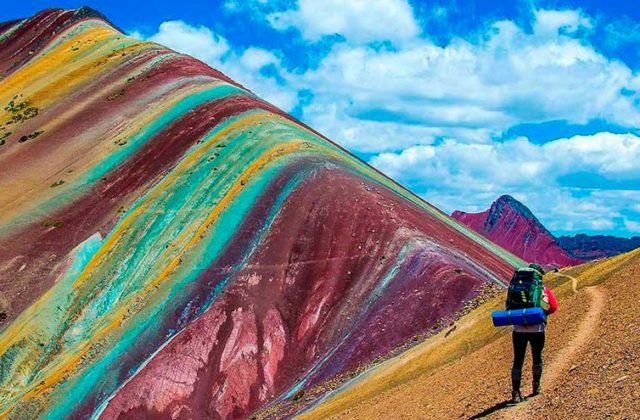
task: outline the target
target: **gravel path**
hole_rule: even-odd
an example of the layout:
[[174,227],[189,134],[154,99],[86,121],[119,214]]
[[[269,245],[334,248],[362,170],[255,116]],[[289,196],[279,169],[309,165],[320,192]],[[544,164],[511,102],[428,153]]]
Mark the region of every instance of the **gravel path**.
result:
[[[309,412],[308,417],[363,419],[418,419],[523,418],[538,419],[593,418],[640,419],[640,312],[637,308],[640,297],[640,250],[626,255],[574,268],[548,279],[559,299],[560,310],[549,319],[546,345],[544,350],[545,368],[542,394],[516,407],[506,407],[510,396],[510,373],[512,358],[511,333],[506,329],[496,329],[486,325],[489,309],[479,308],[486,313],[470,314],[470,320],[461,319],[458,329],[464,328],[463,334],[434,338],[433,342],[427,341],[411,351],[414,357],[398,357],[397,363],[390,361],[378,372],[370,372],[354,390],[346,389],[339,404],[321,406],[321,410]],[[449,362],[429,368],[426,360],[435,358],[434,354],[443,351],[452,353]],[[523,373],[523,393],[529,394],[531,362],[527,357]],[[483,345],[475,346],[473,341],[480,337],[485,340]]]
[[[543,378],[543,388],[548,388],[559,380],[560,376],[570,368],[572,362],[578,353],[585,345],[590,337],[593,335],[605,305],[605,294],[599,287],[589,287],[584,290],[590,298],[590,302],[588,310],[579,325],[576,336],[564,347],[560,351],[556,353],[552,361],[546,365]],[[517,406],[507,409],[504,418],[513,418],[524,419],[536,417],[530,404],[536,400],[531,400]]]

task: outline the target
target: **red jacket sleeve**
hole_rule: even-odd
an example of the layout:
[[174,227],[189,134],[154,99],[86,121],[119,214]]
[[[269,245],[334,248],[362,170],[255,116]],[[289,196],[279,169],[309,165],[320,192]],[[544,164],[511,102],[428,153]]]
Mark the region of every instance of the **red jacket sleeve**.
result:
[[552,314],[557,311],[559,306],[556,298],[552,291],[547,287],[545,286],[544,290],[549,300],[549,309],[547,310],[547,314]]

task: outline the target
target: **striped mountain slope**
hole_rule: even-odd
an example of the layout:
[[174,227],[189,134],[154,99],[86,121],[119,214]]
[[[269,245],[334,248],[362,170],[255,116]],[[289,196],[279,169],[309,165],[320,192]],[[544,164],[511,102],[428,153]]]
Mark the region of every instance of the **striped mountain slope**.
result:
[[351,372],[450,319],[487,285],[503,283],[520,260],[449,218],[310,128],[302,124],[207,65],[156,44],[125,36],[97,12],[85,8],[77,10],[46,10],[28,19],[0,24],[0,312],[0,418],[50,418],[243,417],[270,404],[286,402],[309,387]]

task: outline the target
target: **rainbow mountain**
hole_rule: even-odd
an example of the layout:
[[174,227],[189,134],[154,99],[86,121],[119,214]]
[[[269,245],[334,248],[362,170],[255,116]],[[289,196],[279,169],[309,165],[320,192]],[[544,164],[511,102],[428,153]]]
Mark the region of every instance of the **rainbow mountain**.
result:
[[452,217],[492,241],[527,261],[538,263],[546,267],[563,267],[581,264],[586,260],[576,258],[561,246],[558,240],[538,219],[525,205],[509,195],[502,195],[492,203],[489,209],[478,213],[468,213],[460,211],[453,211]]
[[97,12],[84,8],[76,10],[48,9],[26,19],[0,24],[0,331],[0,418],[237,418],[300,398],[304,390],[350,374],[418,336],[440,328],[490,285],[503,285],[520,260],[442,213],[324,137],[205,64],[161,46],[126,36]]

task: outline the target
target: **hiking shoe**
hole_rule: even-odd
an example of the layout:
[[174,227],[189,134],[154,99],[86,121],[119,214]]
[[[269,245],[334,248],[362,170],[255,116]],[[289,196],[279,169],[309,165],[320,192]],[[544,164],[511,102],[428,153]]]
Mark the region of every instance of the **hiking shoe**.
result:
[[533,389],[532,395],[535,396],[539,395],[541,392],[541,378],[543,370],[543,364],[542,363],[538,364],[534,364],[532,367],[532,391]]
[[512,394],[512,399],[509,403],[509,405],[515,405],[520,403],[524,401],[524,399],[519,391],[513,391]]
[[532,396],[536,396],[540,395],[541,391],[541,387],[540,382],[533,382],[532,386],[533,392],[532,391]]

